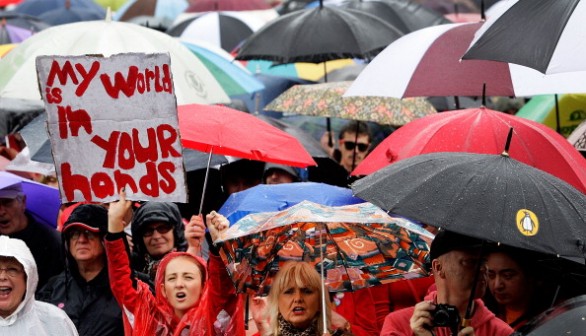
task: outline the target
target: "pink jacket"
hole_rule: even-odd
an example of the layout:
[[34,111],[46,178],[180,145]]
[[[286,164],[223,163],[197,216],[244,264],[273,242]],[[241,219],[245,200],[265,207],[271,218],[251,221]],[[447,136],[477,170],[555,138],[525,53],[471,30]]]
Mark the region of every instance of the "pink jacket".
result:
[[[471,325],[474,329],[475,336],[508,336],[513,333],[513,329],[503,321],[499,319],[491,312],[485,306],[481,299],[475,300],[475,311],[471,321]],[[409,322],[415,307],[409,307],[391,313],[386,317],[380,336],[409,336],[413,335]],[[449,328],[435,328],[433,333],[437,336],[451,336]],[[430,300],[435,301],[437,292],[434,291],[425,297],[425,300]]]

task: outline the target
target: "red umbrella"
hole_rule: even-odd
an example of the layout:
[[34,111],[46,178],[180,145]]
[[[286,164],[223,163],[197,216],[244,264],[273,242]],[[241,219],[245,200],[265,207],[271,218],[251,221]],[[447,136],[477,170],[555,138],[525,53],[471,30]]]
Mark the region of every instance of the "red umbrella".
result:
[[549,128],[536,122],[500,112],[481,107],[472,109],[444,112],[424,117],[411,122],[394,132],[375,148],[352,173],[352,175],[366,175],[402,159],[422,154],[436,152],[465,152],[487,154],[498,154],[503,151],[509,129],[513,128],[514,132],[509,152],[511,157],[563,179],[586,194],[586,161],[579,153],[565,138]]
[[272,8],[263,0],[197,0],[192,3],[186,10],[187,13],[196,12],[219,11],[239,11],[262,10]]
[[210,153],[203,188],[199,212],[201,212],[203,206],[209,168],[212,153],[232,156],[267,162],[271,162],[298,167],[305,167],[317,164],[296,138],[250,114],[221,106],[191,104],[179,106],[178,111],[179,126],[182,143],[184,147]]

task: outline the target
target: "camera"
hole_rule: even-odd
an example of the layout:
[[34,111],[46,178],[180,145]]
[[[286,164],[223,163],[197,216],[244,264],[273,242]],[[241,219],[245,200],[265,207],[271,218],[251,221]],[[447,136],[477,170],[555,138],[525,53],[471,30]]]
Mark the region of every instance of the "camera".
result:
[[447,327],[451,329],[453,335],[456,335],[458,333],[461,320],[459,314],[458,309],[454,306],[443,304],[437,304],[435,309],[431,313],[434,327]]

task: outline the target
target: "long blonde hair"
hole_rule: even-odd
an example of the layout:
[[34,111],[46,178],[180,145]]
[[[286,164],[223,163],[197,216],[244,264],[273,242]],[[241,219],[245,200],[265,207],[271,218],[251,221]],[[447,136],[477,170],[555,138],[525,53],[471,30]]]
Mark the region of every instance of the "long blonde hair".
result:
[[[314,289],[321,293],[321,285],[322,279],[320,275],[316,270],[314,266],[307,262],[287,261],[277,273],[269,291],[268,300],[268,311],[270,322],[270,329],[275,336],[280,335],[278,320],[279,313],[278,304],[279,297],[288,286],[293,283],[300,288],[306,287]],[[318,314],[318,325],[319,335],[323,335],[323,309],[320,295],[320,308]],[[331,305],[328,291],[325,292],[326,302],[326,312],[327,320],[331,322]]]

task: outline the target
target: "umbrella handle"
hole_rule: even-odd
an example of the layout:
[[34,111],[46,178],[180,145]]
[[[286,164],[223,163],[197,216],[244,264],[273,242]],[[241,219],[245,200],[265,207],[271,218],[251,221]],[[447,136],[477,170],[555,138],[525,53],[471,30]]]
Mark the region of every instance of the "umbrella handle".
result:
[[208,179],[211,161],[213,148],[210,148],[210,149],[206,170],[202,192],[198,214],[202,214],[204,201],[206,192]]

